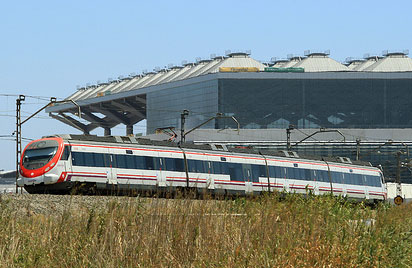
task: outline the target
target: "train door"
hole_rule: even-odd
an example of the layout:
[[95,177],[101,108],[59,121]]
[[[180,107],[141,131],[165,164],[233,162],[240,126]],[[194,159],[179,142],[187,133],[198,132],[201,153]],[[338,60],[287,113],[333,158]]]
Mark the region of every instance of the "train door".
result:
[[317,174],[317,170],[309,170],[310,174],[310,178],[312,179],[313,183],[313,190],[315,195],[319,195],[320,194],[319,191],[319,184]]
[[369,199],[369,188],[370,188],[368,184],[368,179],[366,175],[362,175],[362,180],[364,185],[365,197],[367,199]]
[[107,164],[105,165],[109,167],[110,168],[106,169],[107,180],[107,184],[117,185],[117,172],[115,155],[113,154],[105,154],[105,160]]
[[212,170],[212,165],[211,161],[207,161],[206,165],[207,165],[208,176],[207,180],[207,184],[206,188],[213,191],[215,189],[214,178]]
[[342,191],[342,195],[343,197],[347,197],[347,184],[349,180],[349,178],[348,173],[343,172],[342,174],[343,178]]
[[253,192],[253,182],[251,166],[250,164],[242,164],[242,170],[245,183],[245,193],[248,194]]
[[67,176],[72,173],[71,151],[71,146],[69,145],[65,145],[60,161],[57,162],[57,166],[59,174],[57,175],[61,176],[62,179],[66,179]]
[[[163,173],[164,167],[164,159],[161,157],[155,157],[153,158],[152,158],[154,170],[156,170],[156,176],[157,186],[162,187],[166,187],[167,185],[167,180],[165,170]],[[173,186],[171,182],[169,186]]]

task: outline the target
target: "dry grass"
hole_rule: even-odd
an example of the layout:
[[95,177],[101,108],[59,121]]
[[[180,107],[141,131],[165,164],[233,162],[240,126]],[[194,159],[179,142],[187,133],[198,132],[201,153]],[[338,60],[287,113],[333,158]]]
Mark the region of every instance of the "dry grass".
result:
[[65,212],[55,215],[16,213],[5,199],[1,200],[0,235],[0,267],[279,267],[412,267],[412,207],[408,205],[398,207],[380,206],[373,210],[362,205],[355,205],[326,196],[305,199],[297,195],[290,195],[280,202],[276,194],[251,200],[242,199],[218,201],[214,200],[162,199],[124,198],[119,201],[108,201],[92,208],[71,209],[69,203]]

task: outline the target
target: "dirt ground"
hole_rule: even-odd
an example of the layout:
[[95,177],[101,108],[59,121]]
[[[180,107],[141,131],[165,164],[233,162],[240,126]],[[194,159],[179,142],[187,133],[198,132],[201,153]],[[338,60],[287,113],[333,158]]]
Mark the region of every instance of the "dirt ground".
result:
[[60,214],[67,210],[82,210],[84,209],[104,206],[111,201],[131,201],[137,198],[135,197],[100,196],[62,195],[45,195],[22,193],[24,194],[7,193],[5,194],[0,194],[0,203],[15,211],[16,213],[39,214],[47,215]]

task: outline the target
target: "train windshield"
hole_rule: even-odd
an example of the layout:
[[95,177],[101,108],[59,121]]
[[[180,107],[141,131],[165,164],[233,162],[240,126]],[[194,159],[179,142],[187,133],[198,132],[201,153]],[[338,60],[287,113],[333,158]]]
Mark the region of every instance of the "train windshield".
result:
[[58,142],[54,140],[40,140],[42,141],[35,142],[29,145],[26,149],[24,153],[22,161],[23,161],[22,165],[27,169],[34,170],[42,167],[46,165],[53,157],[56,153],[58,148]]

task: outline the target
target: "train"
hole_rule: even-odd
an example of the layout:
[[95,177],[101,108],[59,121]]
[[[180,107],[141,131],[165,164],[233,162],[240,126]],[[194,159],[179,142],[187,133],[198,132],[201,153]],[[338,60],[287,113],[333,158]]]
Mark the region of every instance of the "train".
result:
[[277,192],[321,195],[328,194],[345,197],[351,200],[374,202],[387,200],[387,191],[382,171],[369,163],[351,160],[343,157],[330,158],[299,156],[296,152],[286,151],[277,152],[247,148],[229,148],[223,144],[207,144],[199,145],[187,143],[181,144],[165,141],[156,141],[130,136],[105,136],[64,134],[49,136],[30,142],[23,150],[20,161],[20,176],[16,184],[30,193],[69,193],[76,189],[83,189],[89,193],[104,191],[127,193],[174,193],[185,188],[200,193],[208,193],[212,195],[239,196],[259,195],[268,192]]

